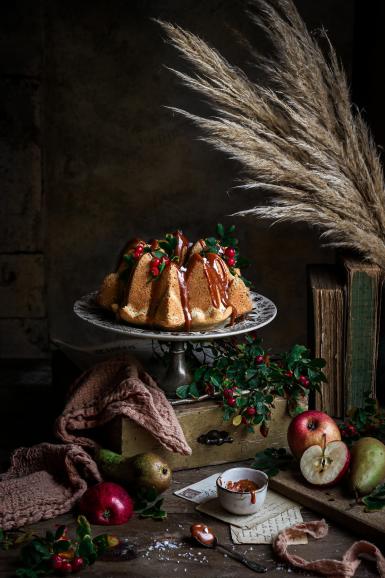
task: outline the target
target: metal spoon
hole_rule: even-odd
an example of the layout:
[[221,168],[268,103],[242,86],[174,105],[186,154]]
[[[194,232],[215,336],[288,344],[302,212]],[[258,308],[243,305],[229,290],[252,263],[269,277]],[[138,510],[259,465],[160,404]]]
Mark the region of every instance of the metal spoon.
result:
[[250,569],[259,573],[263,573],[267,571],[267,568],[258,563],[252,561],[248,559],[243,555],[237,552],[231,550],[221,544],[219,544],[217,539],[211,528],[210,528],[204,524],[195,524],[190,527],[191,536],[203,546],[209,548],[216,548],[225,553],[230,557],[240,562]]

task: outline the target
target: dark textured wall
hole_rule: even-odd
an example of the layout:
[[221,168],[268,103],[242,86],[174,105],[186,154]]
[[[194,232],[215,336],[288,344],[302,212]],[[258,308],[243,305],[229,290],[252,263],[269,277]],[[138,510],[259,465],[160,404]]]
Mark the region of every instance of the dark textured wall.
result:
[[[96,288],[102,277],[113,265],[117,251],[124,241],[133,235],[153,237],[181,227],[191,238],[211,234],[217,222],[236,223],[243,253],[253,262],[249,274],[259,291],[275,301],[279,311],[276,321],[260,333],[275,350],[306,340],[306,302],[305,269],[307,263],[333,260],[333,253],[321,248],[317,234],[304,226],[278,225],[272,228],[251,218],[230,218],[230,214],[258,203],[255,193],[246,193],[232,188],[240,175],[238,166],[200,141],[198,130],[167,110],[165,106],[178,106],[200,112],[205,106],[198,97],[180,86],[164,65],[182,68],[184,64],[172,48],[165,43],[160,28],[151,18],[162,18],[179,24],[196,32],[216,47],[231,61],[247,68],[245,55],[233,32],[236,27],[259,46],[265,45],[259,33],[252,29],[243,12],[244,2],[234,0],[82,1],[19,2],[12,4],[14,11],[31,8],[30,26],[9,48],[2,66],[13,64],[6,73],[12,75],[18,67],[26,80],[18,103],[10,93],[13,106],[34,118],[33,126],[38,126],[39,143],[31,132],[24,147],[31,146],[33,167],[25,171],[2,155],[13,178],[21,172],[26,182],[13,182],[14,187],[29,191],[32,199],[36,193],[31,182],[43,183],[45,231],[39,221],[37,240],[20,248],[16,238],[4,252],[33,250],[42,253],[34,266],[41,267],[39,296],[44,300],[46,286],[48,313],[51,337],[79,344],[104,340],[109,336],[88,328],[72,314],[73,301],[79,296]],[[353,0],[324,0],[320,3],[301,0],[297,4],[311,28],[325,26],[348,70],[351,65],[353,22]],[[24,210],[26,240],[31,236],[36,222]],[[14,18],[3,35],[4,39],[21,22]],[[13,191],[8,210],[14,202],[30,205]],[[8,287],[9,294],[23,277],[17,276]],[[44,323],[45,310],[38,309],[39,322]],[[38,116],[31,106],[38,97]],[[20,323],[28,315],[20,308]],[[24,279],[23,290],[30,294],[28,283]],[[4,310],[2,323],[10,323]],[[30,68],[22,65],[30,56]],[[40,351],[46,351],[43,338]],[[39,181],[41,164],[44,177]]]

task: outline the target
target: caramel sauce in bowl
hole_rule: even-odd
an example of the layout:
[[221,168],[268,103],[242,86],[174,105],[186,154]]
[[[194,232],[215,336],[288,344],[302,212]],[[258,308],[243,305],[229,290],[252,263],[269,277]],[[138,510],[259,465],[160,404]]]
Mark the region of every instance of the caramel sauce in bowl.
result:
[[217,493],[220,503],[223,508],[231,513],[239,515],[249,515],[257,512],[262,508],[266,497],[268,484],[268,477],[264,472],[250,468],[232,468],[222,473],[218,478],[216,483],[217,487]]

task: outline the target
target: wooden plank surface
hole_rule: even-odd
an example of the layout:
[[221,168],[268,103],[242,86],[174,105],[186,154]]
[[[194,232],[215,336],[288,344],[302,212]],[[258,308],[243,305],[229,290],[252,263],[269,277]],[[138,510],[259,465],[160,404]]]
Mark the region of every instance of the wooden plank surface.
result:
[[[165,494],[165,506],[168,512],[168,518],[164,522],[134,518],[125,525],[108,528],[112,532],[129,538],[137,547],[138,556],[135,560],[127,562],[99,562],[80,573],[82,578],[136,578],[143,577],[158,578],[183,577],[234,578],[248,578],[256,575],[237,562],[223,556],[220,552],[204,549],[191,543],[189,539],[189,528],[192,523],[205,522],[211,526],[222,543],[248,555],[253,560],[266,564],[269,568],[268,578],[281,578],[292,571],[274,559],[271,547],[267,545],[258,545],[236,546],[232,545],[228,525],[195,511],[193,503],[174,496],[173,491],[217,472],[223,471],[221,467],[214,466],[175,473],[172,488]],[[320,541],[310,541],[308,545],[294,546],[290,550],[308,559],[325,558],[340,559],[355,538],[331,523],[328,536]],[[56,524],[68,524],[71,533],[74,526],[74,516],[70,514],[33,525],[34,530],[42,534],[48,529],[54,528]],[[0,578],[8,578],[15,569],[17,552],[0,552]],[[371,562],[364,561],[355,574],[356,578],[371,578],[377,575]],[[304,509],[303,514],[305,520],[319,519],[320,517]],[[161,549],[160,544],[164,544],[167,539],[177,547]],[[106,528],[93,526],[94,535],[104,532]],[[305,577],[311,574],[300,574]]]
[[15,255],[5,254],[0,254],[0,318],[43,318],[46,316],[44,274],[44,258],[42,254],[19,254]]
[[0,319],[0,359],[45,359],[49,357],[48,336],[48,324],[47,319],[26,319]]
[[270,480],[270,487],[280,493],[327,518],[368,539],[375,541],[380,545],[385,543],[385,511],[374,512],[368,513],[364,511],[364,506],[357,503],[354,498],[344,491],[343,486],[321,490],[304,482],[300,472],[288,470],[282,471]]

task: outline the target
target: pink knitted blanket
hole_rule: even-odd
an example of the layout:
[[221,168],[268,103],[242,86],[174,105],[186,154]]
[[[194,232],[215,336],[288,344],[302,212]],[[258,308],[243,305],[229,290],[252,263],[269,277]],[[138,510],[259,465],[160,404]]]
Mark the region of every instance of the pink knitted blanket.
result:
[[186,455],[191,454],[191,449],[187,443],[182,429],[176,417],[174,410],[163,392],[149,375],[130,356],[120,356],[100,363],[83,373],[73,385],[70,391],[67,403],[63,412],[56,421],[55,432],[58,437],[65,442],[75,443],[87,447],[97,447],[96,441],[78,434],[79,430],[85,430],[103,425],[118,416],[129,418],[147,430],[168,450]]
[[62,445],[43,443],[29,448],[20,448],[12,454],[10,470],[0,476],[0,528],[7,530],[51,518],[69,511],[87,488],[87,482],[100,482],[101,478],[96,465],[84,449],[72,444]]

